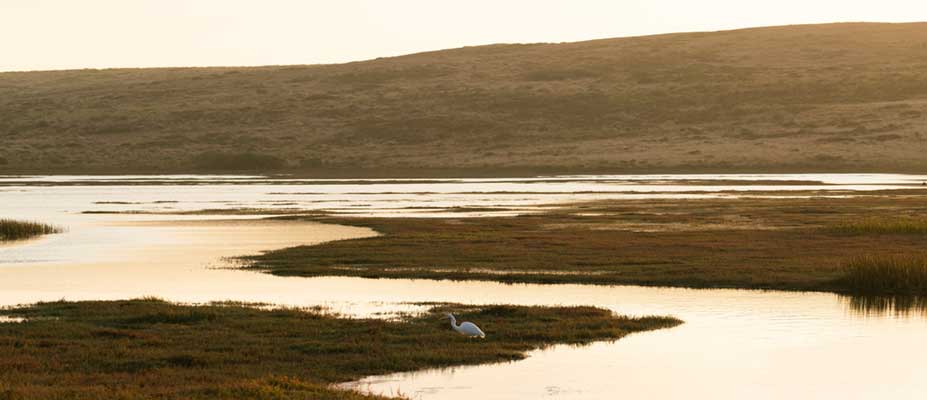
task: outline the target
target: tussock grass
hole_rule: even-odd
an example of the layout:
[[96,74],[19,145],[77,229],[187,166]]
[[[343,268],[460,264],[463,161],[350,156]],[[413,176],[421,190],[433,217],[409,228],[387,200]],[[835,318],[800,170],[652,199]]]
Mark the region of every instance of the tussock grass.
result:
[[901,255],[899,256],[865,256],[854,258],[846,264],[844,283],[849,291],[859,293],[897,294],[927,294],[927,256],[921,255]]
[[[630,333],[675,326],[681,321],[667,317],[619,317],[606,310],[590,307],[467,306],[437,305],[427,314],[394,320],[348,319],[306,310],[282,309],[269,310],[228,303],[200,306],[177,305],[154,299],[121,301],[55,302],[0,311],[4,315],[26,318],[26,323],[0,325],[0,399],[64,398],[73,399],[122,398],[201,399],[379,399],[333,388],[330,384],[358,379],[368,375],[521,359],[529,350],[560,343],[581,344],[601,340],[616,340]],[[471,340],[452,331],[442,313],[455,311],[460,318],[477,322],[489,336],[483,340]]]
[[0,219],[0,241],[20,240],[48,234],[59,233],[63,231],[62,228],[52,225],[29,221],[23,221],[8,219]]
[[828,229],[835,232],[849,234],[898,234],[927,235],[927,218],[867,218],[856,221],[848,221],[836,224]]

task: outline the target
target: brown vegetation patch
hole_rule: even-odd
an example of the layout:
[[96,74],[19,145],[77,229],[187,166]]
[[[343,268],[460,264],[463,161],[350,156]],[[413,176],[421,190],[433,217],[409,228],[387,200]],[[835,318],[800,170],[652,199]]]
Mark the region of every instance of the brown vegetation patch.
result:
[[286,170],[321,176],[361,176],[496,175],[593,172],[856,171],[862,170],[923,172],[927,121],[922,111],[927,104],[926,23],[903,24],[839,24],[772,27],[708,33],[687,33],[552,44],[478,46],[336,65],[211,68],[128,69],[1,73],[0,172],[166,172],[258,170]]
[[[866,196],[854,198],[605,201],[576,205],[544,213],[519,216],[463,219],[365,218],[314,217],[329,222],[368,226],[380,232],[382,236],[285,249],[249,258],[250,268],[285,276],[341,275],[380,278],[468,279],[512,282],[663,285],[706,288],[723,287],[804,290],[846,291],[844,262],[855,255],[885,256],[920,252],[927,244],[927,237],[920,235],[850,234],[829,228],[848,220],[927,212],[927,205],[921,196],[901,197]],[[648,227],[647,232],[628,229],[637,226]],[[737,221],[733,225],[716,221]]]
[[[367,376],[428,368],[518,360],[531,350],[558,343],[582,344],[600,340],[616,340],[628,334],[678,325],[681,321],[666,317],[621,318],[606,310],[589,307],[460,306],[440,305],[423,315],[394,320],[348,319],[302,310],[266,310],[235,304],[183,306],[150,299],[125,301],[57,302],[0,310],[0,314],[24,317],[26,322],[0,325],[0,399],[90,399],[115,398],[202,399],[383,399],[338,389],[330,385]],[[452,331],[442,313],[452,310],[462,318],[478,322],[488,336],[483,340],[470,340]]]

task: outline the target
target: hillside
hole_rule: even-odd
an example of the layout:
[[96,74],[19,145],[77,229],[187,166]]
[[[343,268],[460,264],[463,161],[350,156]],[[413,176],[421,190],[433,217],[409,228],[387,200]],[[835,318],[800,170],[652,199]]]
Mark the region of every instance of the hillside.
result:
[[927,171],[927,23],[899,24],[860,23],[774,27],[705,33],[686,33],[557,44],[495,45],[455,49],[338,65],[215,68],[127,69],[0,73],[0,173],[35,172],[164,172],[236,170],[292,171],[310,174],[344,173],[427,174],[431,171],[469,171],[486,174],[526,171],[572,172],[715,171]]

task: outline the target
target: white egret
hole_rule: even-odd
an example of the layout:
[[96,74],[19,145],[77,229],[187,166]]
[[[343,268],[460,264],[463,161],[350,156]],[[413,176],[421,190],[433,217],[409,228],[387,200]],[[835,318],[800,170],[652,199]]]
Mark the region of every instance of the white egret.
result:
[[447,317],[450,318],[451,325],[453,329],[459,333],[468,337],[476,337],[485,338],[485,334],[478,326],[471,322],[462,322],[461,324],[457,325],[455,317],[450,313],[446,313]]

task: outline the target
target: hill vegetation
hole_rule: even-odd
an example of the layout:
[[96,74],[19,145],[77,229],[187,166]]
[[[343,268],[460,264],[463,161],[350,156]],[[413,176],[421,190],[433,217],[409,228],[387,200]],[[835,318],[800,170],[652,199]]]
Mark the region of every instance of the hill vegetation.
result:
[[419,175],[434,171],[468,171],[495,175],[515,171],[843,171],[848,170],[927,171],[927,23],[895,24],[855,23],[774,27],[717,32],[673,34],[555,44],[506,44],[463,48],[344,64],[245,68],[123,69],[1,73],[0,81],[0,172],[87,172],[294,171],[310,174],[374,172],[378,174]]

